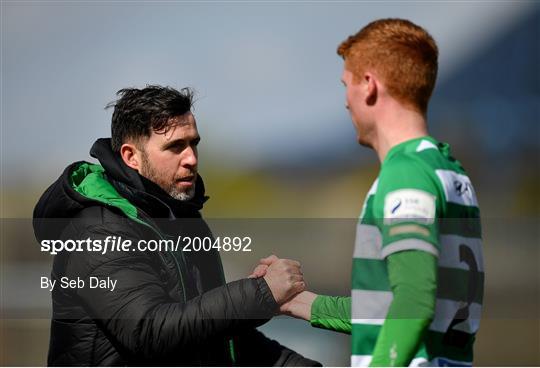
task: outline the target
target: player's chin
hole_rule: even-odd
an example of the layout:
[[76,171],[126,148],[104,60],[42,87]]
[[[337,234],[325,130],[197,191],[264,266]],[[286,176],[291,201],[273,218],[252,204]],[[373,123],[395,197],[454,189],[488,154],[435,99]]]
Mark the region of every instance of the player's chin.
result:
[[357,140],[358,144],[359,144],[366,147],[371,147],[370,143],[365,139],[363,135],[357,134]]
[[371,141],[369,138],[369,134],[367,134],[364,132],[357,131],[357,135],[356,138],[358,143],[363,146],[369,148],[373,148],[373,146]]

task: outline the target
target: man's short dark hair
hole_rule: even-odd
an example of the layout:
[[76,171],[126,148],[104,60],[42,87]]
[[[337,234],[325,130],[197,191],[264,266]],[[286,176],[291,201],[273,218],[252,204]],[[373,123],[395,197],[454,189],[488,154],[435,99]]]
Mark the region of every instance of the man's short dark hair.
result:
[[112,117],[111,132],[112,136],[112,147],[113,151],[119,152],[122,144],[131,139],[137,142],[142,138],[147,138],[151,136],[152,131],[166,131],[169,118],[184,115],[192,110],[194,92],[189,88],[183,88],[179,91],[173,88],[156,85],[149,85],[142,89],[130,88],[121,89],[117,93],[119,99],[108,104],[106,108],[114,107],[114,111]]

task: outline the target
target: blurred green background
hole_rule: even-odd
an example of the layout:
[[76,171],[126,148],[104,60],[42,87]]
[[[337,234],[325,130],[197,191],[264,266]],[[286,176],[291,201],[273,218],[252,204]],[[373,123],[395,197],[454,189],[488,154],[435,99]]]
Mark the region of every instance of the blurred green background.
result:
[[[158,83],[181,87],[192,84],[199,91],[195,112],[203,140],[200,146],[200,169],[210,199],[202,212],[207,219],[277,219],[294,224],[299,219],[342,219],[344,224],[355,223],[365,195],[379,171],[375,154],[355,143],[354,132],[343,104],[344,92],[340,85],[341,61],[335,54],[336,44],[368,22],[379,17],[401,16],[425,26],[440,44],[441,71],[429,114],[432,135],[451,144],[455,156],[463,163],[475,186],[483,217],[486,282],[483,319],[475,349],[475,365],[540,366],[540,352],[540,6],[535,2],[459,3],[271,3],[122,3],[2,3],[1,227],[0,270],[1,279],[0,364],[14,366],[45,366],[49,335],[49,319],[23,316],[48,316],[50,303],[49,295],[31,293],[39,276],[49,274],[51,258],[39,252],[28,223],[37,198],[70,162],[85,159],[94,139],[109,135],[110,111],[101,110],[121,87]],[[310,289],[319,293],[348,295],[355,227],[347,225],[323,246],[314,247],[300,230],[287,241],[254,243],[252,254],[222,253],[228,281],[247,276],[259,258],[272,253],[301,261]],[[279,317],[261,328],[267,335],[327,365],[349,365],[349,336],[311,328],[304,322]]]

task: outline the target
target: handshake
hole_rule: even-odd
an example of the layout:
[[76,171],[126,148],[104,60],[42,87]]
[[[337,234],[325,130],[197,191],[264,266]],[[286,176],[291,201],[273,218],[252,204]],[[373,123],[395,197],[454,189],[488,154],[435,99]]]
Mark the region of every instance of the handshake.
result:
[[306,290],[306,285],[301,268],[300,263],[296,261],[287,259],[281,259],[274,255],[261,259],[259,264],[248,277],[253,278],[263,277],[268,285],[274,298],[280,307],[279,310],[280,314],[284,314],[309,321],[311,316],[311,305],[317,295]]

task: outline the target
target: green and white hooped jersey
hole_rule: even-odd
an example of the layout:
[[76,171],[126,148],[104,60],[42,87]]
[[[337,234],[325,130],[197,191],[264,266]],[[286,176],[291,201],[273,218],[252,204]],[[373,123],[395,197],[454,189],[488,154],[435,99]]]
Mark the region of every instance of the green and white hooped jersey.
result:
[[470,180],[459,162],[450,156],[449,146],[430,137],[424,137],[405,142],[393,147],[386,156],[377,179],[367,195],[357,227],[352,274],[352,366],[365,366],[369,364],[376,341],[393,297],[389,283],[385,259],[388,255],[405,250],[419,250],[428,252],[438,257],[437,299],[434,319],[417,354],[411,365],[427,364],[431,366],[458,365],[472,365],[474,338],[479,326],[483,294],[484,273],[479,206]]

